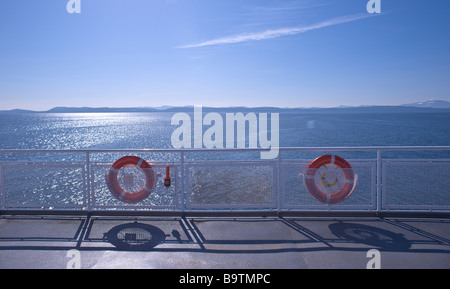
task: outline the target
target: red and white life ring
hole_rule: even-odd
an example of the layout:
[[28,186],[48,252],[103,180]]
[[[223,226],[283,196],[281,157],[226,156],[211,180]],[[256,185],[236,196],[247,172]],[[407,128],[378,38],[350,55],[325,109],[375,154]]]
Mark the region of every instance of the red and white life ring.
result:
[[[335,155],[325,155],[315,159],[309,166],[305,178],[305,183],[306,187],[312,196],[321,202],[329,204],[334,204],[339,203],[347,199],[353,192],[355,188],[355,175],[351,166],[345,159]],[[331,193],[325,192],[319,188],[316,182],[317,178],[316,175],[323,166],[325,169],[328,164],[333,164],[340,168],[345,179],[338,181],[338,177],[336,175],[336,180],[331,179],[325,180],[324,176],[327,172],[323,172],[319,177],[323,187],[330,189]],[[334,192],[330,188],[339,184],[337,183],[343,183],[342,187],[338,191]]]
[[[107,184],[109,189],[114,196],[118,199],[124,202],[129,203],[136,203],[140,202],[148,197],[151,193],[154,187],[155,183],[155,178],[152,166],[148,164],[145,160],[136,156],[125,156],[116,161],[112,166],[109,173],[106,177]],[[119,170],[128,165],[133,165],[139,167],[144,173],[146,178],[146,182],[144,188],[138,192],[134,193],[126,192],[120,185],[118,180],[118,176]]]

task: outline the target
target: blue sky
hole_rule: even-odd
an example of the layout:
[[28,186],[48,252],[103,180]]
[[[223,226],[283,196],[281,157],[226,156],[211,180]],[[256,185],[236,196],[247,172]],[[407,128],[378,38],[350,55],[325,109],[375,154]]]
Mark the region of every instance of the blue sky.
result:
[[382,14],[369,14],[366,9],[367,0],[81,0],[81,14],[69,14],[66,10],[67,0],[2,0],[0,12],[0,110],[16,108],[46,110],[56,106],[122,107],[176,105],[310,107],[330,107],[342,105],[393,105],[433,99],[450,100],[450,0],[381,0]]

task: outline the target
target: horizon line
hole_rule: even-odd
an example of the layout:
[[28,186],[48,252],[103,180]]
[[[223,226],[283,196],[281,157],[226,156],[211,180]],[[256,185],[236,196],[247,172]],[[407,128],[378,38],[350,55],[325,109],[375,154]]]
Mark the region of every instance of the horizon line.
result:
[[22,111],[27,112],[40,112],[44,113],[59,109],[74,110],[127,110],[156,110],[153,112],[162,111],[173,109],[188,108],[193,108],[196,106],[201,106],[205,108],[230,109],[231,108],[260,109],[266,108],[271,109],[331,109],[354,108],[386,107],[402,107],[425,108],[435,108],[437,107],[421,106],[416,106],[433,101],[447,102],[450,106],[450,101],[444,100],[428,100],[426,101],[421,101],[405,104],[379,104],[357,105],[344,105],[325,107],[314,106],[306,107],[286,107],[265,105],[263,106],[248,106],[244,105],[224,106],[195,105],[182,105],[176,106],[168,105],[164,105],[152,107],[147,106],[133,107],[134,106],[126,107],[110,107],[102,106],[98,107],[82,106],[56,106],[46,110],[39,110],[18,108],[10,109],[0,109],[0,112]]

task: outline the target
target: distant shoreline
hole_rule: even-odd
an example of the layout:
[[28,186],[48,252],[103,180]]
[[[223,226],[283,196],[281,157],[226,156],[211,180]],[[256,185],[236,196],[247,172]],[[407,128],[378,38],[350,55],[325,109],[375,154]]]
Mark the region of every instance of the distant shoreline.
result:
[[[450,112],[450,102],[442,101],[437,105],[440,107],[428,106],[422,106],[413,104],[409,105],[389,106],[360,106],[350,107],[344,106],[328,108],[321,108],[317,107],[307,108],[292,108],[270,107],[246,107],[242,106],[224,107],[210,107],[204,106],[203,110],[207,112],[285,112],[283,113],[296,112],[337,113],[405,113],[421,112],[423,113],[430,112]],[[46,111],[39,111],[19,109],[5,110],[0,110],[0,114],[17,113],[142,113],[173,112],[187,112],[192,111],[193,106],[165,106],[163,107],[123,107],[119,108],[107,107],[56,107]]]

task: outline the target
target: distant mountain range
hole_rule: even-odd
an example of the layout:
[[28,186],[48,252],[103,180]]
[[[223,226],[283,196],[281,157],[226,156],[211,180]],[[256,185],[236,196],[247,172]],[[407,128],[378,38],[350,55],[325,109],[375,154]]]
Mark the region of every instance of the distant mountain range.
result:
[[[442,100],[428,100],[430,101],[418,102],[409,104],[405,104],[397,106],[342,106],[331,108],[321,108],[317,107],[311,108],[290,108],[268,107],[203,107],[203,111],[230,112],[246,111],[261,112],[279,112],[277,111],[292,112],[300,111],[307,112],[331,112],[360,113],[405,112],[430,112],[442,110],[446,112],[450,112],[450,102]],[[126,107],[122,108],[100,107],[95,108],[89,107],[56,107],[46,111],[36,111],[19,109],[7,110],[0,110],[0,113],[116,113],[123,112],[127,113],[136,112],[169,112],[192,111],[193,106],[164,106],[160,107]]]
[[403,106],[414,107],[433,108],[450,108],[450,103],[449,101],[439,100],[430,100],[423,102],[419,102],[408,104],[401,105]]

